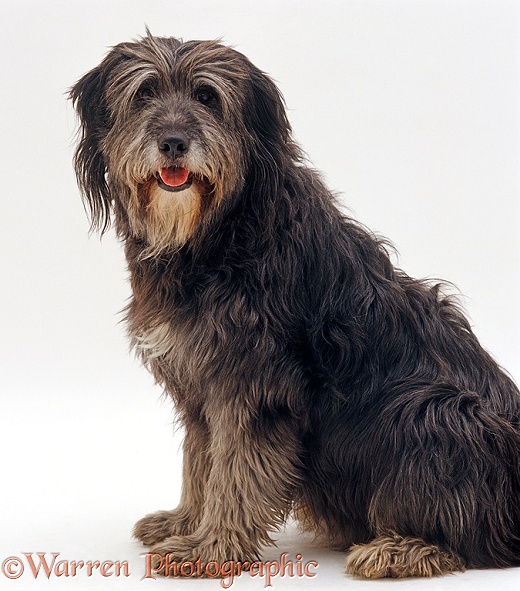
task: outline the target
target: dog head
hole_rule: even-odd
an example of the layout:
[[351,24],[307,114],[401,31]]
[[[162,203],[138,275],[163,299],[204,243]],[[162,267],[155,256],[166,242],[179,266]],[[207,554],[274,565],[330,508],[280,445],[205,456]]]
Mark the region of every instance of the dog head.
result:
[[132,237],[141,240],[148,255],[181,247],[222,211],[236,203],[245,190],[258,190],[271,183],[282,168],[290,146],[290,129],[281,95],[272,81],[239,52],[213,41],[181,41],[174,38],[153,37],[149,33],[142,40],[116,45],[100,65],[83,76],[71,89],[70,96],[80,118],[80,139],[74,160],[77,177],[91,220],[92,228],[106,231],[114,217],[118,233],[124,238]]

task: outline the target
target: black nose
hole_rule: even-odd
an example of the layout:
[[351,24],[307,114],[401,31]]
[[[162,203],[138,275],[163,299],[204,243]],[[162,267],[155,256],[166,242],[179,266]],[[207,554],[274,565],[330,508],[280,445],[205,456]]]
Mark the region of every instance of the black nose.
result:
[[165,155],[172,159],[178,158],[186,154],[189,150],[190,142],[188,138],[181,134],[170,135],[165,135],[158,140],[159,150]]

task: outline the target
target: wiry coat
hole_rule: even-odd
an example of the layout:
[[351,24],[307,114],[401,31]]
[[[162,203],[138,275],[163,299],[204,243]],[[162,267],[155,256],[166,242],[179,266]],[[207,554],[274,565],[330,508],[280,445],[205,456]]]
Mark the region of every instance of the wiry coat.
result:
[[[317,173],[307,167],[292,137],[281,97],[273,82],[239,53],[214,42],[188,42],[148,36],[139,42],[117,45],[97,68],[85,75],[70,91],[83,125],[75,169],[95,226],[107,230],[112,212],[118,236],[124,241],[134,295],[126,313],[132,342],[159,383],[172,396],[186,430],[183,493],[179,509],[149,516],[137,524],[135,534],[159,555],[171,554],[178,560],[250,560],[257,556],[273,530],[293,509],[304,525],[322,533],[332,545],[349,550],[348,572],[371,577],[429,575],[466,567],[502,567],[520,564],[520,394],[510,379],[480,346],[465,317],[439,286],[415,280],[393,267],[383,243],[342,213]],[[190,171],[190,187],[177,193],[158,188],[157,171],[173,163]],[[187,147],[179,156],[166,155],[158,137],[166,131],[182,136]]]

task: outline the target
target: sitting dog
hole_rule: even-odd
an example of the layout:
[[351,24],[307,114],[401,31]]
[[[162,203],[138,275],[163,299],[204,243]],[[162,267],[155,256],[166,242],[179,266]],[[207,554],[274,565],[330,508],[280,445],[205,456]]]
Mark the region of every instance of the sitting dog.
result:
[[132,344],[155,378],[173,400],[185,431],[181,504],[175,510],[151,514],[137,523],[133,534],[156,554],[178,561],[249,561],[257,559],[273,532],[291,514],[335,548],[347,550],[346,572],[365,578],[427,576],[465,569],[520,565],[520,393],[511,380],[479,344],[462,312],[439,285],[413,279],[392,265],[385,244],[340,211],[318,173],[309,168],[292,137],[282,98],[274,82],[240,53],[217,42],[155,37],[148,33],[142,40],[116,45],[98,67],[85,74],[69,93],[81,119],[80,138],[75,157],[76,173],[94,229],[104,232],[113,224],[125,248],[133,296],[125,312]]

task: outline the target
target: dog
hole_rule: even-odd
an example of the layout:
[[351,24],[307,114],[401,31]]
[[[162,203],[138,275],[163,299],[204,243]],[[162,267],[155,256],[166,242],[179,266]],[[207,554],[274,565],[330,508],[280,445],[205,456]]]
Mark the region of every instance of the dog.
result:
[[176,509],[148,515],[136,524],[133,535],[156,555],[180,562],[254,561],[272,541],[271,534],[291,515],[330,546],[347,552],[346,572],[365,578],[431,576],[467,569],[520,566],[520,393],[510,378],[480,345],[460,307],[442,284],[413,279],[392,264],[388,244],[345,214],[292,137],[282,96],[273,81],[239,52],[215,41],[186,41],[146,34],[142,39],[114,46],[101,63],[77,81],[69,93],[81,121],[74,166],[93,230],[104,232],[113,224],[126,252],[133,296],[125,311],[132,346],[174,403],[184,430],[181,502]]

